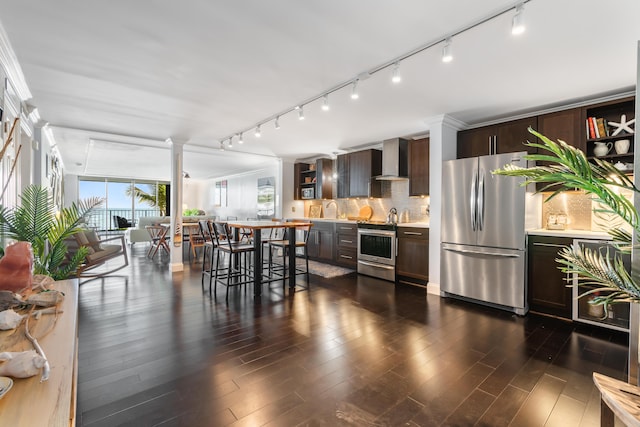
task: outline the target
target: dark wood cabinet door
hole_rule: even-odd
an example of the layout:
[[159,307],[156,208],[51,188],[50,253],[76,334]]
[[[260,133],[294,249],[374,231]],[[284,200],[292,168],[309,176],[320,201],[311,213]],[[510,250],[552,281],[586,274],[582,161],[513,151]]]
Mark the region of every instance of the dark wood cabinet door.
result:
[[558,257],[558,251],[564,247],[572,244],[572,239],[536,236],[531,236],[529,240],[528,249],[528,291],[530,310],[571,319],[572,315],[572,296],[566,274],[559,270],[559,264],[555,261]]
[[538,126],[536,130],[540,133],[554,141],[560,139],[570,145],[585,151],[586,145],[584,133],[585,131],[583,123],[581,107],[572,109],[561,111],[538,116]]
[[425,138],[423,139],[409,141],[408,148],[408,154],[409,184],[409,195],[412,196],[429,195],[429,138]]
[[349,162],[349,154],[344,154],[337,157],[337,198],[346,198],[350,197],[349,193],[350,185]]
[[[573,109],[561,111],[538,116],[538,132],[554,141],[559,139],[564,141],[568,144],[578,148],[586,152],[585,131],[583,127],[582,108],[575,108]],[[540,191],[554,191],[556,187],[547,187],[549,183],[537,183],[536,188]],[[537,165],[546,165],[550,162],[538,161]],[[539,154],[548,154],[546,151],[542,150]]]
[[409,281],[426,287],[429,277],[429,229],[421,228],[399,227],[398,232],[398,245],[396,263],[396,274],[401,282],[403,278],[413,279]]
[[512,152],[527,151],[530,153],[534,153],[538,150],[534,147],[528,147],[523,144],[527,141],[535,141],[536,139],[528,130],[529,126],[537,130],[537,116],[508,122],[502,124],[496,125],[496,134],[495,152],[492,154],[499,154]]
[[308,164],[304,163],[294,163],[294,200],[301,200],[301,171],[308,169]]
[[318,231],[319,244],[318,259],[329,261],[333,261],[334,257],[334,233],[327,231]]
[[458,132],[457,141],[457,158],[466,158],[486,155],[490,154],[490,149],[495,133],[495,126],[487,126]]
[[371,178],[381,174],[382,170],[382,152],[379,150],[370,149],[349,153],[349,197],[380,197],[381,190],[381,186],[380,182]]
[[333,198],[332,184],[333,166],[333,160],[326,158],[321,158],[316,161],[316,188],[315,199],[329,199]]

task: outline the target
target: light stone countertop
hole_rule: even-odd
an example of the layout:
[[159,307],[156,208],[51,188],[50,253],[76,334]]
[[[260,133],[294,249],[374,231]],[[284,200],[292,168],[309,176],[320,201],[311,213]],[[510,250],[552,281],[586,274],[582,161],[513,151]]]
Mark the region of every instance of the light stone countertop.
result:
[[398,223],[398,227],[407,227],[422,228],[426,228],[428,229],[430,227],[429,222],[409,222],[407,223]]
[[590,239],[605,240],[612,240],[611,236],[604,232],[598,231],[569,229],[561,230],[535,229],[526,230],[528,235],[546,236],[555,237],[582,238]]

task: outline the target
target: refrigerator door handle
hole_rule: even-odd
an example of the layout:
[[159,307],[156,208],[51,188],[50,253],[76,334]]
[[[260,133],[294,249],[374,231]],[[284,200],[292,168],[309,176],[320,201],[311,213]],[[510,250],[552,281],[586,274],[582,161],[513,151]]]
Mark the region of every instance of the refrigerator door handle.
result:
[[473,175],[471,184],[470,205],[470,211],[472,230],[476,232],[477,226],[476,220],[477,216],[476,214],[477,210],[477,204],[476,200],[477,194],[477,175],[478,171],[474,168]]
[[518,254],[499,253],[489,252],[477,251],[461,249],[445,248],[443,248],[444,250],[452,252],[467,254],[475,254],[482,255],[495,256],[509,258],[518,258],[521,256]]
[[478,227],[477,225],[478,230],[482,231],[484,227],[484,203],[485,173],[482,169],[479,174],[478,183],[477,207]]

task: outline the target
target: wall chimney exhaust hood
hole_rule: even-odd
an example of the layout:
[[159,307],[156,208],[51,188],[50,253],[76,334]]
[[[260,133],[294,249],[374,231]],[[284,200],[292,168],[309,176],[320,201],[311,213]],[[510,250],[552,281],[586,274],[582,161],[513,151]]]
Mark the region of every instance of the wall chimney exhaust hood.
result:
[[393,139],[383,141],[382,175],[375,178],[378,180],[385,180],[389,181],[400,180],[408,180],[408,140],[400,138],[395,138]]

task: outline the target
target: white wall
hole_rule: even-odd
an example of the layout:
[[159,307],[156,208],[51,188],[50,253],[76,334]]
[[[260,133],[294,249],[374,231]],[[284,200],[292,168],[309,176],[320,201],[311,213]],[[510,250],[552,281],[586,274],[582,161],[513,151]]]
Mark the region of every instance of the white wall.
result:
[[[279,188],[282,188],[282,181],[280,161],[274,161],[265,167],[248,173],[218,178],[205,181],[202,187],[199,191],[202,196],[202,207],[208,215],[216,215],[222,219],[232,215],[240,219],[253,218],[257,217],[258,178],[275,177],[276,201],[276,205],[282,198]],[[215,192],[215,183],[222,180],[227,180],[227,207],[215,206],[214,198]],[[279,206],[276,206],[276,213],[278,212]]]

